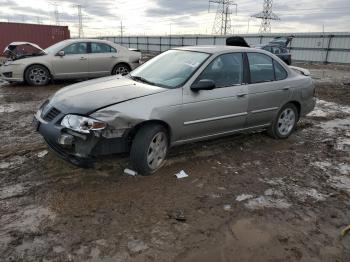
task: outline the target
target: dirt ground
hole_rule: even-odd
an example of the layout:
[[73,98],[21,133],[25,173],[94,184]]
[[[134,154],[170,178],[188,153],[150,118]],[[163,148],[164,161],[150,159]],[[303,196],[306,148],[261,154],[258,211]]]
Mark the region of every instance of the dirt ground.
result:
[[[335,66],[301,65],[311,69],[316,84],[318,101],[315,111],[298,123],[297,131],[287,140],[273,140],[263,133],[237,135],[217,140],[187,145],[172,149],[166,166],[155,175],[146,177],[124,175],[123,170],[129,165],[127,156],[113,156],[99,161],[94,169],[80,169],[61,160],[49,150],[40,136],[34,132],[31,123],[34,113],[42,102],[67,83],[38,88],[3,84],[0,88],[0,261],[205,261],[350,261],[350,233],[341,237],[341,232],[350,222],[350,67]],[[189,174],[188,178],[178,179],[173,175],[182,170]]]

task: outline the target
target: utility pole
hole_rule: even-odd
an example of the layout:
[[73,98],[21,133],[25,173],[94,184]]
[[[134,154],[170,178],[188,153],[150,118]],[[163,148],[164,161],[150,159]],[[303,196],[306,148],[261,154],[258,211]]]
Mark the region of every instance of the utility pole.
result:
[[83,23],[82,6],[83,5],[78,4],[73,6],[76,7],[78,11],[78,36],[79,38],[83,38],[84,36]]
[[51,4],[54,8],[54,17],[55,25],[59,26],[60,24],[59,14],[58,7],[58,3],[55,1],[51,2],[48,3]]
[[271,20],[280,20],[280,18],[275,14],[272,11],[273,0],[264,0],[263,7],[263,11],[259,13],[252,16],[253,17],[257,18],[262,19],[261,24],[259,31],[259,33],[271,33]]
[[216,35],[224,35],[231,34],[233,28],[231,22],[231,13],[232,15],[231,7],[234,6],[236,7],[236,16],[237,14],[237,4],[232,0],[209,0],[209,10],[208,10],[210,13],[210,4],[217,4],[217,8],[215,20],[213,26],[212,33]]
[[120,37],[123,38],[124,33],[125,29],[124,31],[125,27],[123,26],[123,22],[121,19],[120,24]]

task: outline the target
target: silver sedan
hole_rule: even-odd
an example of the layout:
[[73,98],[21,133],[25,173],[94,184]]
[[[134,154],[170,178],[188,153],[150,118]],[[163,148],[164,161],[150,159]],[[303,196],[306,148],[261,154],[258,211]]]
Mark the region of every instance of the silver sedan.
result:
[[141,58],[141,53],[126,48],[108,41],[93,39],[70,39],[58,43],[44,50],[34,44],[26,42],[15,42],[11,44],[6,48],[4,54],[11,58],[0,68],[0,78],[10,82],[26,82],[31,85],[37,85],[39,86],[48,84],[51,79],[81,79],[94,78],[117,74],[125,75],[138,66]]
[[315,105],[314,84],[307,70],[301,68],[289,67],[273,54],[262,50],[250,48],[209,46],[207,47],[189,47],[179,48],[165,52],[142,65],[125,77],[120,76],[100,79],[84,82],[64,88],[43,104],[35,116],[36,130],[41,133],[50,147],[63,158],[75,164],[82,165],[90,164],[96,156],[126,152],[130,152],[131,162],[135,170],[142,174],[151,174],[158,170],[164,163],[170,147],[182,144],[256,130],[266,130],[273,138],[284,139],[291,135],[301,117],[312,111]]

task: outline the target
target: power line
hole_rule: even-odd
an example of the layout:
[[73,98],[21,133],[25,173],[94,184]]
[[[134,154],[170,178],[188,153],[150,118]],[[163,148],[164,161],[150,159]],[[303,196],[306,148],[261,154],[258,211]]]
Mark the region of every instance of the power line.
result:
[[210,10],[210,4],[213,3],[213,4],[217,4],[217,9],[214,23],[212,33],[215,34],[225,35],[230,34],[232,33],[231,14],[232,14],[231,10],[231,6],[236,6],[236,16],[237,14],[237,4],[232,1],[234,0],[209,0],[209,12]]
[[271,31],[271,20],[280,20],[280,18],[275,14],[272,11],[273,0],[264,0],[263,7],[263,11],[259,13],[252,16],[253,17],[262,19],[261,24],[259,31],[259,33],[270,33]]

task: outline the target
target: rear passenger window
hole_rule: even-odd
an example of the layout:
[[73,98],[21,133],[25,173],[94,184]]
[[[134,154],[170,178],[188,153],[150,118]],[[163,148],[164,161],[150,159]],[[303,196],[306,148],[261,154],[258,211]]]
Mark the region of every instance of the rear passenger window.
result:
[[281,80],[286,79],[288,75],[286,71],[278,62],[274,61],[273,61],[275,69],[275,76],[277,81]]
[[272,58],[266,55],[258,53],[247,53],[249,62],[250,71],[251,79],[251,83],[259,83],[273,81],[275,80],[274,70],[273,66],[273,62]]
[[112,53],[110,52],[115,53],[116,51],[116,50],[110,46],[106,44],[100,43],[91,43],[91,53]]
[[242,83],[243,75],[243,62],[242,53],[231,53],[227,54],[221,55],[214,59],[206,68],[202,73],[197,80],[197,82],[204,79],[213,80],[215,83],[217,88],[223,87],[227,87],[236,85],[240,85]]

